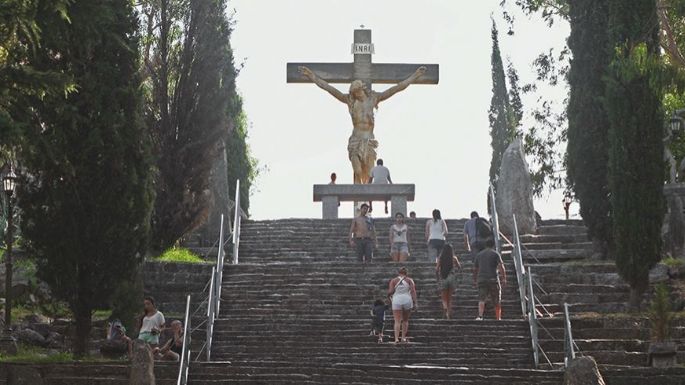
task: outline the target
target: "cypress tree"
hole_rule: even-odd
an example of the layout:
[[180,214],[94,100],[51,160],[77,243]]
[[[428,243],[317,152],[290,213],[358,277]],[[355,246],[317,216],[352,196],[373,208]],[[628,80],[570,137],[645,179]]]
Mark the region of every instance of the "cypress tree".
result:
[[649,270],[661,259],[661,228],[665,206],[663,194],[664,170],[662,138],[664,133],[661,99],[662,95],[659,62],[658,22],[655,2],[651,0],[609,0],[609,38],[616,43],[615,55],[608,71],[605,105],[609,120],[609,181],[613,221],[612,230],[614,240],[612,250],[620,275],[631,287],[631,308],[638,309],[642,296],[649,284]]
[[153,219],[152,248],[157,252],[173,245],[181,238],[201,226],[207,219],[212,200],[210,175],[226,140],[230,129],[229,105],[235,93],[235,79],[236,75],[230,43],[231,26],[226,14],[226,0],[214,0],[183,2],[171,0],[144,1],[142,7],[147,20],[144,29],[148,31],[148,45],[143,47],[144,69],[148,75],[152,90],[148,104],[147,124],[155,134],[158,171]]
[[135,275],[146,250],[152,199],[150,143],[141,118],[141,97],[138,73],[137,41],[135,37],[137,23],[131,2],[125,1],[89,2],[72,2],[68,10],[71,22],[45,29],[39,55],[30,63],[40,70],[51,70],[71,74],[78,90],[66,96],[47,96],[45,102],[35,106],[34,118],[23,135],[20,155],[26,170],[19,193],[19,203],[23,211],[23,232],[26,246],[37,259],[39,277],[47,283],[56,297],[67,302],[75,318],[74,354],[85,355],[93,310],[107,307],[119,283]]
[[571,32],[567,43],[573,54],[568,77],[570,88],[568,115],[567,175],[569,183],[580,203],[580,213],[588,229],[590,238],[595,242],[595,251],[605,258],[611,241],[611,224],[608,176],[608,136],[609,124],[606,111],[602,102],[605,92],[604,77],[611,59],[611,48],[608,41],[607,24],[608,0],[577,0],[569,2],[569,17]]
[[228,176],[230,196],[235,198],[235,192],[236,180],[240,180],[240,190],[241,209],[249,216],[250,198],[250,193],[253,184],[258,174],[258,164],[256,159],[252,155],[247,140],[248,121],[242,107],[242,98],[237,94],[233,101],[230,113],[233,123],[233,129],[230,133],[227,141],[226,152],[228,167],[227,172]]
[[497,26],[493,19],[491,32],[492,42],[491,68],[492,74],[492,97],[489,112],[490,132],[491,136],[492,156],[490,168],[490,181],[495,189],[496,187],[503,155],[506,149],[516,136],[516,126],[507,88],[505,72],[500,51]]

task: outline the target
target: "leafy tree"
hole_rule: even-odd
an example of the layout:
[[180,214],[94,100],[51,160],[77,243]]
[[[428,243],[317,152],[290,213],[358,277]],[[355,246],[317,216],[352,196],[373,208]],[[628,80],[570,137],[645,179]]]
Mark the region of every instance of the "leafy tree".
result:
[[611,48],[608,40],[607,25],[608,0],[577,0],[572,2],[569,10],[571,34],[567,42],[573,54],[568,79],[570,87],[568,114],[567,174],[569,183],[580,203],[580,213],[599,254],[606,257],[611,243],[611,223],[608,174],[608,139],[609,123],[606,111],[602,102],[606,86],[603,80],[611,59]]
[[20,154],[24,169],[19,195],[19,203],[23,210],[23,231],[27,247],[37,259],[39,277],[49,284],[55,297],[66,301],[75,316],[76,336],[73,349],[76,356],[85,354],[94,309],[106,307],[120,281],[135,275],[146,249],[153,195],[150,144],[141,117],[141,101],[136,32],[137,22],[130,2],[124,1],[72,2],[67,11],[72,22],[47,26],[43,30],[42,44],[30,64],[40,71],[55,71],[67,74],[74,79],[78,91],[67,95],[47,95],[42,103],[35,105],[34,113],[22,136]]
[[661,228],[665,208],[663,192],[664,173],[663,146],[664,125],[661,101],[664,83],[660,60],[656,6],[654,0],[608,0],[609,39],[616,44],[615,53],[607,74],[605,103],[609,124],[609,180],[613,238],[611,254],[615,257],[619,273],[631,288],[630,304],[634,308],[639,308],[643,294],[649,285],[649,271],[661,258]]
[[255,180],[259,174],[258,162],[252,155],[247,141],[248,120],[242,108],[242,98],[236,94],[231,106],[231,116],[233,120],[233,129],[229,135],[226,148],[226,152],[228,167],[227,171],[228,176],[230,196],[235,198],[235,192],[236,180],[240,180],[240,190],[241,209],[249,216],[250,199],[250,195]]
[[230,44],[231,25],[225,14],[227,0],[213,0],[188,2],[179,0],[144,0],[141,4],[145,42],[142,48],[146,86],[148,93],[146,122],[154,135],[157,155],[156,201],[154,206],[152,247],[156,252],[167,249],[183,236],[198,228],[207,218],[211,202],[210,175],[230,129],[229,104],[235,93],[235,70]]
[[512,108],[507,89],[506,78],[499,46],[498,30],[495,22],[493,19],[491,32],[492,42],[492,54],[491,58],[492,76],[492,97],[489,112],[489,116],[492,151],[492,158],[490,168],[490,183],[496,188],[500,168],[503,155],[508,146],[516,136],[516,116],[517,112],[512,110]]
[[13,157],[11,149],[17,142],[30,119],[33,106],[39,104],[46,95],[56,96],[73,90],[73,86],[68,75],[51,69],[39,70],[27,61],[36,54],[36,50],[41,46],[41,31],[53,25],[65,24],[68,20],[66,9],[68,0],[6,0],[0,3],[0,154],[2,158]]

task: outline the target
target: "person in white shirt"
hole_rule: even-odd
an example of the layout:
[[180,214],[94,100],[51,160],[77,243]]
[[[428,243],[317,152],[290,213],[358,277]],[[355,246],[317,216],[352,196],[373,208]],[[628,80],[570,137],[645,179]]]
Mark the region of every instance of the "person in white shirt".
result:
[[395,214],[395,223],[390,227],[389,236],[389,242],[391,246],[391,259],[395,262],[405,262],[409,255],[409,240],[408,227],[405,221],[405,216],[399,212]]
[[165,321],[164,315],[156,309],[154,298],[148,296],[144,298],[144,313],[140,320],[140,326],[138,339],[139,339],[151,345],[155,346],[159,344],[159,337],[163,329],[164,329]]
[[[389,169],[385,167],[382,159],[378,159],[376,163],[377,165],[371,169],[369,183],[372,184],[392,184]],[[388,203],[389,202],[385,201],[385,214],[388,214]],[[372,202],[369,202],[370,204],[369,212],[372,212]]]
[[429,261],[435,263],[445,244],[446,237],[448,233],[446,222],[441,217],[441,212],[436,208],[432,213],[432,218],[427,221],[425,229],[425,233],[428,247],[428,255]]

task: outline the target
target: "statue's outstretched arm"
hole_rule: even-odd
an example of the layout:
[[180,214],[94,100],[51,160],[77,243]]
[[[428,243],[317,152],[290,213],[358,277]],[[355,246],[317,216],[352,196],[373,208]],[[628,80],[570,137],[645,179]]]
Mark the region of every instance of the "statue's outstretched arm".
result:
[[304,66],[300,66],[298,69],[301,74],[308,78],[308,79],[343,103],[347,104],[348,100],[346,95],[322,79],[318,77],[315,73],[308,68]]
[[384,101],[399,92],[402,91],[417,80],[424,74],[426,70],[426,66],[420,66],[411,76],[397,84],[391,87],[379,94],[378,102]]

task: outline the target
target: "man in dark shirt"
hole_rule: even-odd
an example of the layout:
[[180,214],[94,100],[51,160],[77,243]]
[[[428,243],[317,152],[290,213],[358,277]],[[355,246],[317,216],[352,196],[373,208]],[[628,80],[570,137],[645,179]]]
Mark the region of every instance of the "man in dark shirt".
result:
[[506,271],[501,256],[493,249],[494,245],[494,239],[488,238],[486,242],[486,248],[477,254],[474,261],[474,273],[473,271],[474,286],[478,288],[478,293],[479,299],[477,320],[482,320],[486,302],[489,301],[495,305],[495,313],[497,321],[501,319],[501,291],[500,278],[502,285],[506,286]]

